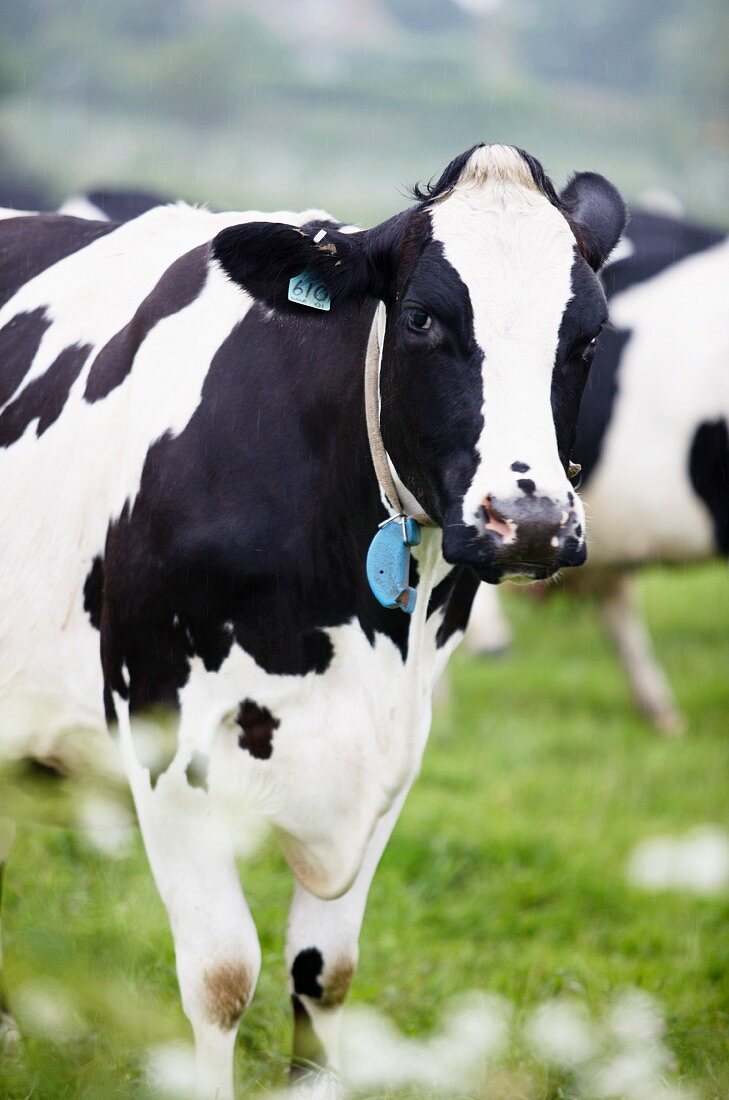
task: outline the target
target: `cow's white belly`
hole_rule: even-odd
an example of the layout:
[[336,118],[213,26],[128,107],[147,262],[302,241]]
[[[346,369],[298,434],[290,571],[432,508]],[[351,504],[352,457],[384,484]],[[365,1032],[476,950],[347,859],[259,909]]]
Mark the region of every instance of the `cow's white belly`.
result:
[[616,296],[611,303],[611,320],[617,327],[633,331],[623,354],[618,380],[618,392],[597,471],[583,495],[587,517],[590,564],[606,564],[660,558],[670,561],[704,557],[714,550],[711,516],[691,485],[688,463],[693,436],[699,423],[729,416],[729,327],[726,322],[726,287],[729,282],[729,243],[725,243],[675,265],[656,278]]

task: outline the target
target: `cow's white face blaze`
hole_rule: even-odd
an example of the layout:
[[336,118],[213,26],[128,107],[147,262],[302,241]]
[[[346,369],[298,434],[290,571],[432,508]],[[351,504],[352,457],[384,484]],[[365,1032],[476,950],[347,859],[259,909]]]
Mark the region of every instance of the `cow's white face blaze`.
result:
[[[476,447],[477,469],[462,502],[462,521],[467,527],[492,531],[505,547],[520,545],[519,525],[539,523],[546,544],[533,555],[558,562],[566,538],[576,538],[575,552],[584,545],[584,513],[560,462],[551,399],[552,380],[563,316],[572,295],[572,275],[576,246],[574,234],[564,216],[538,188],[529,168],[518,152],[508,146],[478,148],[471,158],[457,187],[430,211],[434,238],[443,244],[443,252],[466,286],[473,311],[474,336],[482,354],[483,424]],[[522,567],[545,564],[526,560]]]

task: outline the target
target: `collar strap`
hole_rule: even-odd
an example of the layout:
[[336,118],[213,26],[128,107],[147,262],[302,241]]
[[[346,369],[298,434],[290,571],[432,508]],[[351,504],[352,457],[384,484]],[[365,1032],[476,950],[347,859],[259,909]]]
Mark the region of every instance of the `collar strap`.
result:
[[381,334],[384,338],[385,316],[385,308],[383,303],[379,303],[374,315],[368,341],[364,374],[366,419],[369,447],[376,476],[381,489],[391,508],[399,516],[413,519],[422,526],[436,526],[433,520],[421,510],[408,513],[403,507],[396,485],[380,429],[380,398],[379,383],[382,346]]

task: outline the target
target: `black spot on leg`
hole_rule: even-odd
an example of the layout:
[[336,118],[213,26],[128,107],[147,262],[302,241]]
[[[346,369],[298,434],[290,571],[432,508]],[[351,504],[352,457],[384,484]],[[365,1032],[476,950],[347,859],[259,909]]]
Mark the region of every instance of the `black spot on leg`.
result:
[[260,706],[250,699],[246,699],[240,705],[236,721],[243,731],[238,740],[239,746],[257,759],[270,759],[273,749],[273,732],[280,727],[280,720],[273,717],[268,708]]
[[516,461],[511,464],[511,469],[513,472],[524,473],[528,472],[530,469],[529,465],[521,461]]
[[517,485],[525,494],[530,495],[534,494],[536,488],[535,483],[532,479],[523,478],[517,480]]
[[317,999],[321,999],[324,992],[323,988],[319,981],[323,967],[323,959],[319,949],[312,947],[300,951],[294,960],[291,971],[295,993],[301,996],[307,996]]

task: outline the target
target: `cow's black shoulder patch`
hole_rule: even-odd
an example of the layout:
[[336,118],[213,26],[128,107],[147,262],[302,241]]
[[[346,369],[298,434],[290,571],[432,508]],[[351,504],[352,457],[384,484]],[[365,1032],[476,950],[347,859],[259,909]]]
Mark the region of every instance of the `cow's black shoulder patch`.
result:
[[273,732],[280,727],[280,720],[274,717],[269,709],[258,704],[250,699],[245,699],[240,705],[236,720],[242,731],[238,739],[239,746],[257,759],[265,760],[270,759],[273,751]]
[[112,222],[99,222],[60,215],[42,214],[0,220],[0,306],[8,301],[27,282],[65,257],[86,247],[99,238],[114,231],[118,226]]
[[0,447],[7,448],[21,438],[30,424],[37,419],[36,433],[39,438],[60,416],[73,385],[79,376],[91,350],[91,345],[76,345],[64,349],[42,375],[30,382],[12,402],[0,413]]
[[697,494],[705,503],[711,513],[717,547],[723,554],[729,555],[729,429],[725,417],[712,421],[705,421],[698,426],[693,437],[689,454],[689,472],[692,484]]
[[139,347],[157,323],[188,306],[199,296],[206,282],[208,270],[208,244],[198,247],[178,258],[163,274],[152,291],[142,302],[131,319],[98,353],[91,367],[85,389],[85,399],[90,403],[103,399],[125,380],[131,369]]

